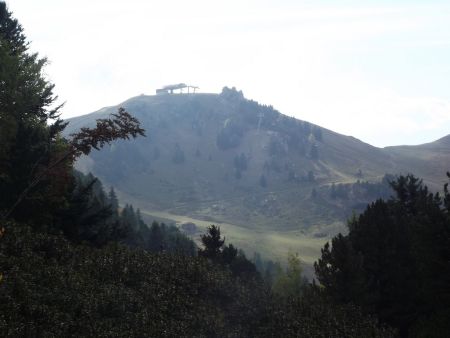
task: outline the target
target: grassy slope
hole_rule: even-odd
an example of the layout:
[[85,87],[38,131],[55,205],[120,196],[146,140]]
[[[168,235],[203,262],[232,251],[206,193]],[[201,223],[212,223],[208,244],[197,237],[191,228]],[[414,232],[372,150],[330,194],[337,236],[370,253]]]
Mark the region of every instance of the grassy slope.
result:
[[385,152],[396,158],[399,168],[410,168],[409,170],[414,172],[419,177],[424,178],[425,183],[435,190],[440,190],[445,182],[445,173],[450,170],[450,135],[449,135],[434,142],[416,146],[398,146],[385,148]]
[[[312,265],[320,254],[320,250],[326,242],[327,238],[314,238],[305,235],[298,231],[283,231],[253,230],[229,223],[213,222],[221,227],[221,233],[225,236],[227,243],[231,243],[245,251],[247,255],[251,258],[254,252],[261,252],[264,258],[285,262],[289,250],[300,253],[301,258],[304,263],[305,272],[308,276],[312,277]],[[206,229],[212,222],[193,218],[186,216],[172,214],[160,211],[155,211],[141,210],[144,218],[149,221],[154,219],[159,220],[161,219],[170,220],[178,226],[187,222],[192,222],[196,224],[198,229],[197,233],[191,237],[200,245],[201,243],[200,238],[201,234],[205,233]]]
[[[215,94],[195,94],[197,95],[138,96],[121,104],[140,120],[149,137],[126,142],[118,142],[78,162],[78,168],[89,171],[100,177],[105,184],[115,186],[124,201],[128,201],[156,216],[164,215],[179,222],[190,218],[203,227],[213,223],[220,223],[229,240],[251,253],[254,249],[282,259],[289,247],[301,252],[305,261],[310,262],[317,256],[324,239],[314,238],[315,233],[333,234],[345,228],[343,224],[348,213],[343,212],[340,204],[326,199],[315,200],[311,198],[312,189],[318,190],[334,183],[351,183],[361,178],[355,174],[361,169],[363,180],[378,181],[386,173],[413,172],[435,188],[442,187],[450,157],[450,146],[448,138],[424,146],[376,148],[351,137],[338,134],[322,128],[322,140],[315,140],[312,134],[306,135],[306,154],[302,154],[296,147],[289,144],[289,135],[301,134],[301,122],[248,102],[231,99]],[[216,143],[217,135],[231,120],[244,129],[239,145],[229,149],[219,149]],[[80,126],[92,124],[95,119],[105,117],[118,107],[109,107],[88,115],[71,119],[66,133],[75,132]],[[240,179],[235,179],[234,157],[241,154],[246,154],[248,165]],[[312,143],[318,144],[319,159],[311,159],[307,151]],[[176,146],[182,150],[185,159],[184,163],[173,163]],[[314,172],[315,182],[309,182],[304,179],[309,171]],[[272,142],[278,143],[280,151],[271,154],[270,149]],[[267,180],[267,187],[260,186],[259,180],[263,173]],[[259,129],[259,115],[262,111],[264,115]]]

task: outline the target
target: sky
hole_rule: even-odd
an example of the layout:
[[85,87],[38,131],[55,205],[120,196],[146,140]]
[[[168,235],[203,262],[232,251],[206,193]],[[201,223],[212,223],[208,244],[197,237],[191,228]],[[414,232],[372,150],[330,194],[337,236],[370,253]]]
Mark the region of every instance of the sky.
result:
[[8,7],[24,28],[32,50],[50,59],[45,71],[61,101],[65,103],[62,116],[66,118],[89,113],[106,106],[117,105],[129,98],[141,94],[154,95],[156,88],[179,82],[200,86],[200,92],[219,93],[224,86],[233,87],[243,91],[245,97],[272,106],[284,114],[308,121],[379,147],[404,144],[414,145],[433,141],[450,133],[450,1],[357,0],[353,1],[251,0],[197,0],[185,1],[129,0],[125,1],[107,0],[7,0]]

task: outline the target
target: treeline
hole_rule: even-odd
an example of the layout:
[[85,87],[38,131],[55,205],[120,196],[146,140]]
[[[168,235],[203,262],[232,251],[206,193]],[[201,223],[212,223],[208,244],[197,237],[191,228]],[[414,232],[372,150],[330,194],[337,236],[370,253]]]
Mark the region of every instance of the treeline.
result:
[[[385,174],[380,182],[373,183],[366,181],[358,180],[354,183],[346,183],[337,184],[333,183],[329,188],[325,190],[325,197],[328,197],[334,200],[362,200],[364,201],[373,200],[377,198],[387,199],[391,197],[394,193],[391,187],[390,182],[394,181],[397,178],[393,175]],[[367,204],[365,202],[364,208]]]
[[63,224],[63,234],[69,239],[78,243],[86,241],[96,246],[100,246],[112,241],[118,242],[133,247],[139,247],[152,252],[175,252],[193,256],[197,249],[195,243],[185,235],[175,226],[162,223],[154,222],[149,226],[142,219],[140,209],[136,209],[130,204],[126,204],[123,208],[119,208],[119,201],[112,186],[106,194],[101,182],[91,174],[85,175],[75,170],[73,191],[68,199],[68,207],[60,213],[59,224]]

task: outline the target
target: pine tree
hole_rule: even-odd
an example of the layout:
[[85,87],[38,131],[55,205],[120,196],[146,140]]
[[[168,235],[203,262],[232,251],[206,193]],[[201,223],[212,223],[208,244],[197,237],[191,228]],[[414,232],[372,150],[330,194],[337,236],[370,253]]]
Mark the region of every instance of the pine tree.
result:
[[201,239],[204,249],[199,249],[198,254],[203,257],[209,258],[213,260],[218,260],[219,256],[221,253],[225,240],[221,238],[220,227],[213,225],[207,228],[207,234],[201,235]]

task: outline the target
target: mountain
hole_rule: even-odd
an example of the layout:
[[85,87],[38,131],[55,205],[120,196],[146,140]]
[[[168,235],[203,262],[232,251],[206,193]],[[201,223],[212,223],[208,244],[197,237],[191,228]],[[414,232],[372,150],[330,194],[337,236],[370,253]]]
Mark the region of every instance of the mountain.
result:
[[269,251],[280,255],[289,246],[301,249],[313,258],[325,240],[339,231],[345,231],[345,221],[353,212],[362,210],[366,204],[378,197],[388,197],[390,193],[385,175],[411,172],[421,177],[434,189],[442,187],[450,161],[450,136],[426,145],[377,148],[350,136],[345,136],[319,126],[284,115],[272,108],[244,98],[242,92],[225,87],[221,94],[173,94],[150,96],[143,95],[132,98],[117,106],[104,108],[94,113],[70,119],[66,134],[76,132],[80,127],[92,125],[96,119],[106,117],[122,106],[139,119],[148,137],[129,141],[117,142],[78,161],[77,168],[85,172],[90,171],[108,185],[114,185],[121,198],[136,205],[149,215],[172,219],[180,223],[189,221],[201,226],[212,223],[219,223],[234,241],[249,250]]
[[417,176],[423,178],[426,184],[435,190],[441,189],[445,181],[444,176],[445,171],[450,171],[450,134],[433,142],[415,146],[401,146],[387,147],[382,149],[391,156],[396,159],[396,166],[403,171],[411,171]]

